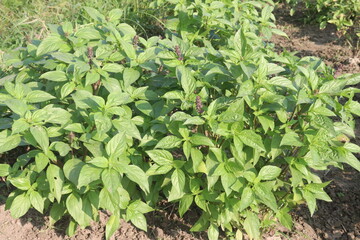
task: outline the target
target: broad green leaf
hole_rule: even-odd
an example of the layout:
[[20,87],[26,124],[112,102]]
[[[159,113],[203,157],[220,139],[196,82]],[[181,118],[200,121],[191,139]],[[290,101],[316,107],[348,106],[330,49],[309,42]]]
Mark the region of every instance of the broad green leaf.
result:
[[237,135],[244,144],[249,146],[260,151],[265,151],[265,148],[263,144],[261,136],[257,134],[252,130],[243,130]]
[[52,206],[50,212],[49,217],[51,226],[56,222],[61,219],[61,217],[65,214],[66,208],[63,204],[60,204],[55,202]]
[[360,153],[360,146],[357,145],[353,143],[347,142],[346,142],[343,147],[347,150],[354,153]]
[[31,187],[30,179],[27,177],[17,177],[15,178],[10,178],[9,180],[13,186],[14,185],[17,188],[21,190],[29,190]]
[[125,93],[119,92],[121,93],[115,92],[113,92],[108,95],[106,106],[118,106],[132,102],[131,96],[127,93]]
[[90,40],[94,40],[101,39],[101,35],[98,30],[97,30],[93,27],[86,27],[79,29],[75,34],[76,37],[85,39]]
[[29,193],[31,205],[37,210],[41,213],[43,213],[44,207],[44,201],[45,199],[41,196],[39,192],[34,191],[30,191],[30,195]]
[[34,138],[39,145],[42,150],[46,153],[48,152],[49,144],[49,139],[46,131],[45,128],[44,128],[40,126],[33,126],[35,127],[31,127],[30,130],[31,133]]
[[36,170],[38,173],[42,172],[50,162],[49,158],[43,153],[41,152],[39,153],[35,156],[35,160]]
[[150,158],[159,165],[165,165],[172,164],[173,162],[173,158],[172,154],[168,151],[164,150],[150,150],[145,152],[150,156]]
[[68,81],[67,77],[65,72],[61,71],[50,71],[41,75],[40,78],[46,79],[51,81],[60,82]]
[[354,168],[358,171],[360,172],[360,161],[351,153],[349,152],[347,153],[341,158],[342,162],[346,163],[353,167]]
[[255,198],[253,191],[250,187],[245,187],[243,191],[240,199],[240,203],[239,212],[241,212],[252,204]]
[[64,40],[63,41],[59,35],[51,35],[42,40],[41,42],[37,49],[36,54],[37,56],[41,56],[42,55],[50,52],[55,51],[61,48],[65,45],[65,47],[67,43]]
[[287,132],[283,137],[281,141],[280,146],[286,145],[291,146],[296,146],[300,147],[304,145],[297,133],[293,132]]
[[284,87],[288,88],[292,90],[297,91],[297,90],[294,86],[292,82],[288,79],[284,77],[280,76],[275,76],[277,77],[274,77],[267,81],[267,83],[271,84],[272,85]]
[[309,209],[311,216],[314,214],[316,207],[316,199],[314,194],[309,191],[304,190],[302,193],[304,198],[305,199]]
[[119,217],[115,215],[111,215],[106,225],[106,231],[105,236],[106,234],[106,239],[110,239],[110,238],[120,226],[120,219]]
[[73,237],[71,236],[75,235],[78,225],[75,220],[71,219],[68,226],[66,230],[66,235],[70,237]]
[[94,8],[90,7],[83,7],[84,9],[88,14],[88,15],[96,21],[101,22],[105,22],[106,20],[105,21],[105,16],[99,12],[99,11]]
[[214,224],[210,224],[210,227],[208,229],[208,236],[209,240],[218,240],[219,235],[219,231],[218,227]]
[[0,177],[7,177],[5,176],[9,175],[10,171],[11,168],[9,164],[0,164]]
[[170,135],[163,138],[156,144],[155,148],[159,148],[166,149],[176,148],[180,146],[183,140],[175,136],[171,135]]
[[258,175],[258,178],[261,180],[271,180],[277,178],[280,174],[282,170],[279,167],[275,166],[268,165],[263,167],[262,167]]
[[124,73],[123,71],[124,87],[126,89],[137,80],[138,80],[140,76],[140,72],[134,69],[130,68],[125,68]]
[[130,219],[133,224],[138,228],[146,232],[147,232],[147,224],[146,219],[144,215],[144,214],[138,212],[134,214],[131,219]]
[[194,197],[191,195],[186,194],[186,195],[183,196],[180,200],[179,209],[179,213],[180,217],[184,217],[183,216],[188,210],[192,204],[193,202]]
[[11,150],[19,146],[20,142],[21,142],[21,138],[19,134],[14,134],[16,135],[9,136],[5,138],[1,139],[0,137],[0,153],[3,153]]
[[79,159],[73,158],[75,159],[70,159],[65,163],[63,168],[64,174],[64,176],[68,179],[76,186],[78,186],[79,182],[79,178],[80,172],[85,163]]
[[105,148],[107,153],[109,156],[114,155],[112,156],[117,156],[124,152],[126,147],[126,138],[124,134],[125,133],[118,133],[108,142]]
[[82,198],[77,194],[76,193],[72,193],[67,197],[66,202],[66,206],[69,213],[72,217],[80,226],[84,227],[89,225],[91,220],[91,218],[87,213],[87,209],[84,208],[87,206],[84,206]]
[[154,111],[152,106],[149,102],[144,100],[139,100],[141,101],[136,101],[135,104],[136,108],[146,115],[149,116],[154,116]]
[[30,124],[23,118],[19,118],[21,119],[18,119],[13,122],[12,129],[12,133],[13,135],[17,133],[21,133],[29,129],[30,128]]
[[149,193],[149,186],[148,177],[144,171],[140,168],[138,166],[132,165],[130,165],[126,167],[126,176],[132,181],[138,184],[143,191],[147,193]]
[[26,96],[26,100],[30,103],[37,103],[47,101],[55,98],[55,97],[48,93],[43,91],[37,90],[33,90]]
[[20,218],[23,214],[24,216],[31,206],[30,197],[25,194],[27,193],[23,193],[15,197],[11,204],[10,211],[12,217],[15,218]]
[[181,195],[184,193],[185,183],[185,175],[183,171],[179,169],[175,169],[171,176],[172,189],[177,193],[179,194],[177,195]]
[[191,136],[190,141],[193,145],[198,146],[203,145],[213,147],[215,146],[211,140],[211,139],[205,136],[206,135],[199,134],[195,134]]
[[287,229],[292,230],[293,225],[293,221],[291,215],[286,211],[289,211],[285,208],[284,208],[277,212],[276,216],[279,220],[281,224],[287,228]]
[[120,185],[121,178],[119,173],[116,170],[112,169],[106,169],[102,171],[101,178],[104,185],[109,191],[111,193],[115,192],[118,188]]
[[96,167],[90,164],[86,164],[81,167],[81,168],[78,179],[78,185],[77,185],[79,188],[83,186],[86,186],[95,181],[100,179],[101,171],[102,173],[103,169]]
[[99,112],[98,112],[93,115],[96,128],[97,131],[103,133],[107,133],[112,127],[112,123],[110,118],[106,116],[103,113]]
[[47,169],[46,173],[47,179],[49,183],[50,187],[50,191],[54,196],[58,202],[59,203],[60,203],[62,194],[63,185],[65,177],[61,169],[57,166],[53,164],[50,164]]
[[248,211],[246,214],[246,218],[243,224],[244,228],[250,239],[256,239],[256,240],[260,239],[260,223],[259,218],[255,213]]
[[206,122],[200,117],[196,116],[195,117],[191,117],[187,119],[184,123],[184,125],[202,125]]
[[[103,66],[102,70],[109,72],[118,73],[123,72],[124,68],[122,65],[114,63],[108,63]],[[126,90],[126,87],[125,88]]]
[[277,204],[274,194],[271,188],[265,183],[259,183],[254,185],[255,194],[262,202],[263,203],[274,211],[276,212],[278,207]]
[[177,78],[180,82],[182,87],[185,92],[186,95],[190,95],[191,94],[195,91],[196,87],[196,81],[194,77],[193,77],[190,69],[182,65],[176,67],[176,74]]
[[20,116],[24,116],[25,114],[29,109],[28,105],[21,100],[17,99],[10,99],[3,102],[7,105],[12,111]]

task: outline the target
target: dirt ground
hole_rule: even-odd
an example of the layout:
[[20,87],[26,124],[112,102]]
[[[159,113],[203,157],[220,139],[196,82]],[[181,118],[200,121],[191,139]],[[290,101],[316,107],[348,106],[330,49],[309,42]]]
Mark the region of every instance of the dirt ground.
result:
[[[350,240],[360,239],[360,173],[349,167],[345,166],[344,171],[337,169],[319,173],[323,177],[324,181],[333,180],[326,190],[334,202],[329,203],[318,200],[318,209],[311,219],[307,206],[301,206],[292,213],[295,223],[295,228],[292,232],[280,227],[267,234],[265,239],[270,240],[295,239],[295,240],[310,239],[319,240],[323,239]],[[277,15],[277,26],[289,35],[289,39],[277,36],[272,39],[278,50],[297,51],[299,56],[313,55],[321,58],[336,69],[336,76],[345,73],[355,73],[360,72],[360,62],[353,49],[349,48],[344,41],[339,40],[334,27],[330,26],[323,30],[319,30],[317,25],[303,25],[296,17],[290,17],[279,9]],[[31,210],[23,217],[19,219],[12,219],[9,212],[4,210],[4,205],[0,204],[0,240],[58,240],[63,239],[86,240],[99,240],[104,239],[105,231],[105,224],[108,216],[104,211],[100,215],[101,223],[94,223],[86,229],[79,229],[76,235],[71,238],[65,237],[66,218],[56,224],[54,228],[49,228],[48,217],[42,215],[35,210]],[[189,229],[199,216],[197,212],[188,212],[182,219],[177,216],[175,206],[165,203],[158,207],[162,210],[147,215],[149,227],[147,232],[136,229],[131,223],[122,222],[121,227],[111,239],[138,239],[142,240],[149,239],[195,239],[207,239],[206,233],[191,233]],[[360,143],[360,134],[358,129],[356,143]],[[0,193],[0,203],[4,203],[4,197]],[[0,184],[1,191],[6,191],[5,187]],[[356,127],[360,130],[360,124]]]

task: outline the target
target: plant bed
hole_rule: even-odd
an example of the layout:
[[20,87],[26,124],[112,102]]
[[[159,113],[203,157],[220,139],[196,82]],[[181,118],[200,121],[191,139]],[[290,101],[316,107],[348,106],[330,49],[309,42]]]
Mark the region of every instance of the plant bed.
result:
[[353,99],[359,89],[352,87],[360,82],[360,74],[346,74],[334,79],[332,70],[316,57],[299,58],[288,52],[278,54],[263,39],[270,39],[273,33],[285,35],[274,27],[272,6],[258,2],[215,2],[207,4],[199,2],[185,7],[181,2],[174,5],[174,17],[167,20],[165,38],[153,37],[146,39],[139,36],[131,26],[120,22],[121,11],[115,8],[105,16],[92,8],[85,9],[95,22],[74,29],[71,22],[52,27],[52,34],[43,40],[4,55],[6,76],[2,80],[0,104],[2,126],[0,152],[6,152],[20,146],[28,146],[27,153],[17,157],[15,164],[0,164],[1,176],[16,189],[7,197],[6,206],[14,217],[21,217],[32,207],[40,212],[49,211],[50,226],[64,217],[71,217],[66,232],[69,236],[75,234],[78,226],[85,228],[101,218],[101,211],[109,212],[105,233],[107,239],[115,233],[123,219],[148,232],[147,221],[144,214],[154,211],[162,212],[158,205],[165,200],[178,210],[180,216],[193,211],[200,214],[190,230],[196,232],[207,231],[208,238],[233,237],[241,239],[245,232],[249,238],[258,239],[279,223],[291,230],[294,224],[289,211],[301,203],[307,203],[311,216],[315,212],[318,200],[332,201],[324,189],[330,182],[323,182],[318,171],[327,170],[329,166],[342,167],[345,162],[360,171],[360,164],[354,155],[359,152],[360,147],[350,142],[354,136],[355,121],[353,115],[360,115],[359,103]]

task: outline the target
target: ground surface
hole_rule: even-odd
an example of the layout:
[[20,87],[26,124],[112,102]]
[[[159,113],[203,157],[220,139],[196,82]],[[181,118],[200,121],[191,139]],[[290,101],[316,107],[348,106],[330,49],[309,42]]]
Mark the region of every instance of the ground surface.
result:
[[[312,218],[304,205],[292,213],[295,220],[295,230],[290,233],[286,229],[280,228],[266,235],[267,240],[293,239],[297,240],[306,239],[338,239],[342,240],[349,239],[360,239],[360,174],[349,167],[345,167],[345,171],[334,169],[320,173],[325,181],[334,180],[326,189],[333,200],[332,204],[318,201],[318,209]],[[278,50],[298,51],[299,56],[313,55],[323,58],[327,63],[337,69],[336,76],[345,73],[355,73],[360,72],[360,62],[354,51],[337,38],[334,27],[329,27],[321,32],[316,25],[303,25],[294,18],[290,18],[281,12],[278,18],[278,26],[289,35],[289,39],[275,36],[272,40],[276,45]],[[188,212],[183,219],[177,217],[175,208],[171,205],[163,203],[158,212],[148,214],[147,219],[149,224],[148,233],[137,229],[133,225],[123,222],[120,228],[112,239],[206,239],[206,234],[196,234],[189,231],[190,227],[196,220],[199,215],[195,212]],[[29,211],[22,219],[12,219],[9,212],[4,210],[4,205],[0,205],[0,240],[48,240],[69,239],[65,236],[66,218],[51,229],[48,226],[48,217],[42,215],[34,210]],[[104,239],[107,214],[101,212],[100,223],[95,223],[83,230],[79,229],[76,235],[70,239],[80,240],[84,239],[95,240]],[[2,192],[6,191],[5,187],[0,185]],[[360,138],[354,140],[359,144]],[[0,203],[4,203],[4,199],[0,199]],[[360,137],[359,129],[356,136]]]

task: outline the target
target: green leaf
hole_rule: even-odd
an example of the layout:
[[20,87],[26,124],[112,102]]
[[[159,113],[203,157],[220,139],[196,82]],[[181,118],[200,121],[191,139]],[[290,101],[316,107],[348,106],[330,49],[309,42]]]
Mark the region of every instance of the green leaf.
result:
[[47,101],[55,98],[55,97],[48,93],[40,90],[33,90],[26,96],[26,100],[30,103],[37,103]]
[[292,90],[297,91],[297,90],[294,86],[292,82],[288,79],[284,77],[280,76],[275,76],[277,77],[274,77],[267,81],[267,83],[271,84],[272,85],[278,86],[285,87]]
[[105,16],[102,14],[97,10],[91,7],[83,7],[86,12],[87,12],[90,17],[96,21],[104,23],[105,21],[106,23]]
[[104,185],[109,191],[111,193],[115,192],[119,188],[121,179],[120,175],[116,170],[112,169],[106,169],[102,171],[101,178],[102,180]]
[[131,102],[132,102],[131,96],[127,93],[123,93],[113,92],[109,94],[107,100],[107,105],[110,106],[118,106],[130,103]]
[[64,165],[63,169],[65,177],[71,181],[76,187],[79,183],[79,178],[80,172],[85,163],[79,159],[75,159],[75,158],[73,159],[69,159]]
[[185,175],[183,171],[179,169],[175,169],[171,177],[172,189],[177,193],[180,195],[184,193],[185,183]]
[[201,117],[195,116],[193,117],[191,117],[186,120],[183,124],[186,125],[203,125],[205,123],[205,119],[204,121]]
[[114,63],[108,63],[103,66],[102,70],[109,72],[118,73],[123,72],[124,68],[122,65]]
[[15,197],[11,204],[10,211],[12,217],[15,218],[19,218],[27,213],[31,206],[31,202],[30,201],[29,196],[26,195],[26,193],[23,193]]
[[45,199],[41,196],[39,192],[34,191],[30,191],[30,195],[29,193],[31,205],[37,210],[41,213],[43,213],[44,207],[44,201]]
[[126,176],[132,181],[138,184],[143,191],[147,193],[149,193],[149,186],[148,177],[144,171],[140,168],[138,166],[132,165],[130,165],[126,167]]
[[12,111],[20,116],[24,116],[25,114],[29,109],[28,105],[21,100],[17,99],[10,99],[3,102],[7,105]]
[[124,133],[123,132],[115,135],[107,144],[105,148],[108,155],[111,156],[118,156],[125,151],[126,147],[126,138]]
[[214,224],[211,224],[209,228],[208,229],[208,236],[209,240],[218,240],[219,235],[219,231],[218,227]]
[[13,135],[17,133],[21,133],[29,129],[30,128],[30,124],[23,118],[19,118],[21,119],[18,119],[13,122],[12,129],[12,133]]
[[85,227],[89,225],[91,220],[90,216],[87,214],[87,210],[83,204],[82,198],[77,194],[76,193],[72,193],[67,197],[66,202],[66,207],[68,211],[71,216],[80,226]]
[[10,136],[9,136],[5,138],[0,138],[0,153],[3,153],[11,150],[19,146],[20,142],[21,142],[21,138],[19,134],[14,135]]
[[360,153],[360,146],[357,145],[349,142],[346,142],[343,147],[347,150],[354,153]]
[[101,39],[101,35],[98,30],[97,30],[93,27],[86,27],[78,30],[75,34],[76,37],[85,39],[90,40],[94,40]]
[[176,148],[180,146],[183,140],[175,136],[171,135],[170,135],[163,138],[159,141],[155,147],[155,148],[159,148],[166,149]]
[[123,71],[124,87],[126,89],[138,79],[139,79],[140,75],[140,72],[132,68],[125,68],[124,73]]
[[46,130],[41,126],[33,126],[35,127],[30,127],[30,131],[32,135],[36,141],[39,145],[42,150],[46,153],[48,152],[49,144],[49,139]]
[[13,186],[14,185],[17,188],[21,190],[29,190],[31,187],[30,179],[26,177],[17,177],[15,178],[10,178],[9,180]]
[[93,115],[96,128],[97,131],[103,133],[107,133],[112,127],[112,123],[110,118],[106,116],[103,113],[99,112],[98,112]]
[[120,226],[120,219],[119,217],[115,215],[111,215],[106,225],[106,239],[110,239],[110,238]]
[[9,175],[10,171],[11,168],[9,164],[0,164],[0,177],[7,177],[5,176]]
[[241,196],[240,203],[239,212],[241,212],[248,207],[254,202],[255,197],[253,191],[250,187],[245,187],[243,191]]
[[311,216],[313,216],[314,213],[316,208],[316,199],[314,194],[309,191],[305,190],[302,193],[305,200],[306,200]]
[[42,55],[50,52],[55,51],[61,48],[65,45],[65,47],[67,43],[64,41],[63,41],[59,35],[51,35],[42,40],[41,42],[37,49],[36,54],[37,56],[41,56]]
[[172,164],[173,162],[173,158],[172,154],[168,151],[164,150],[150,150],[145,152],[150,156],[150,158],[159,165],[165,165]]
[[269,165],[262,167],[258,175],[258,178],[261,180],[271,180],[277,178],[280,174],[282,170],[281,169],[281,168],[274,166]]
[[51,226],[56,222],[61,219],[61,217],[65,214],[66,208],[63,204],[56,203],[55,202],[51,208],[50,213],[50,224]]
[[61,71],[50,71],[41,75],[40,78],[46,79],[51,81],[60,82],[68,81],[67,77],[65,72]]
[[263,183],[259,183],[254,185],[254,187],[255,193],[258,198],[260,198],[261,202],[263,203],[271,209],[276,212],[278,207],[277,204],[275,197],[271,188],[265,182]]
[[260,239],[260,225],[259,218],[255,213],[248,211],[246,215],[246,218],[243,224],[244,228],[250,239]]
[[68,226],[66,230],[66,235],[70,237],[72,237],[76,232],[78,224],[74,221],[76,220],[71,219]]
[[138,212],[134,214],[133,215],[131,219],[130,219],[133,224],[140,229],[146,232],[147,232],[147,224],[146,219],[144,215],[144,214]]
[[78,185],[77,185],[79,188],[83,186],[86,186],[95,181],[100,179],[100,176],[103,170],[103,169],[96,167],[90,164],[84,164],[86,165],[82,165],[79,175],[78,180]]
[[37,154],[36,153],[35,160],[36,171],[39,173],[45,169],[46,167],[50,162],[49,158],[43,153],[41,152]]
[[285,208],[282,208],[276,215],[276,216],[279,220],[281,224],[291,231],[293,226],[293,221],[291,215],[286,211],[289,211]]
[[303,146],[303,143],[297,133],[293,132],[287,132],[283,137],[281,141],[280,146],[286,145],[291,146],[296,146],[300,147]]
[[343,162],[348,164],[354,168],[358,171],[360,172],[360,162],[352,153],[348,152],[341,158],[342,162]]
[[176,74],[177,78],[180,82],[182,87],[185,92],[186,95],[190,95],[191,94],[195,91],[196,87],[196,81],[194,77],[193,77],[190,69],[182,65],[176,67]]
[[203,145],[213,147],[215,146],[211,140],[211,139],[205,136],[206,135],[199,134],[195,134],[191,136],[190,141],[193,145],[198,146]]
[[149,102],[144,100],[139,100],[141,101],[136,101],[135,104],[136,108],[146,115],[149,116],[154,116],[154,111],[152,106]]
[[59,203],[60,203],[62,194],[62,190],[65,177],[61,169],[57,166],[51,163],[47,169],[46,174],[50,187],[50,191],[54,196]]
[[263,144],[261,136],[257,134],[252,130],[243,130],[237,135],[244,144],[249,146],[260,151],[265,151],[265,148]]
[[194,197],[191,195],[186,194],[186,195],[183,196],[180,200],[179,209],[179,213],[180,217],[184,217],[183,216],[188,210],[192,204],[193,202]]
[[96,157],[92,159],[88,162],[88,163],[95,166],[99,168],[107,168],[109,164],[107,159],[104,157]]

